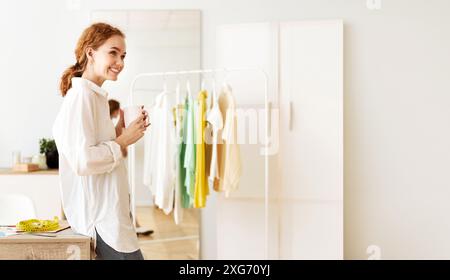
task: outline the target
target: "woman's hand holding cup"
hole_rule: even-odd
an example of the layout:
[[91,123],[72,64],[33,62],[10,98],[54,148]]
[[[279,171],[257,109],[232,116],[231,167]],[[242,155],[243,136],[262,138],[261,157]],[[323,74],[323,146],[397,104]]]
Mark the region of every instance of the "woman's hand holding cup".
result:
[[120,145],[122,149],[122,153],[126,156],[126,148],[130,145],[136,143],[139,139],[143,137],[146,129],[150,124],[148,121],[148,113],[143,108],[143,106],[140,106],[138,116],[135,120],[130,123],[127,122],[127,109],[125,109],[125,124],[128,124],[119,137],[117,137],[115,141]]

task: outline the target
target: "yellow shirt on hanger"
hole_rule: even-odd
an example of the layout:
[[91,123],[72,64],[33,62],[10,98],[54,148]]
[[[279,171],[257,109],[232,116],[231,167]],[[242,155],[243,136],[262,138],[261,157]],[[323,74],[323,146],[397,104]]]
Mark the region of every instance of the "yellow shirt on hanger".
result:
[[206,206],[206,197],[209,193],[206,172],[206,168],[205,145],[204,136],[206,125],[206,104],[207,92],[203,89],[198,96],[198,109],[196,113],[196,157],[195,180],[194,203],[194,208],[202,208]]

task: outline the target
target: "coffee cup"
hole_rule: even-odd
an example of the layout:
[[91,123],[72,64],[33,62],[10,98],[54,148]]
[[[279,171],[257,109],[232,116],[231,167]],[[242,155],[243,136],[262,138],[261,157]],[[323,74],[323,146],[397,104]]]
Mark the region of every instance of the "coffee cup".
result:
[[141,105],[130,105],[132,106],[128,106],[123,109],[124,113],[124,118],[125,126],[126,128],[142,114],[143,110],[143,106]]

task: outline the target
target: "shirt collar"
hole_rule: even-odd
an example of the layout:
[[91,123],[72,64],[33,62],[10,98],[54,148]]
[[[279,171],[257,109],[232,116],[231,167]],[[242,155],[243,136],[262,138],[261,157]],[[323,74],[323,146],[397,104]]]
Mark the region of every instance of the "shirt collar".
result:
[[81,84],[87,85],[90,89],[99,94],[107,98],[108,96],[108,95],[107,91],[97,85],[93,82],[87,79],[79,77],[73,77],[72,80],[72,85],[83,85]]

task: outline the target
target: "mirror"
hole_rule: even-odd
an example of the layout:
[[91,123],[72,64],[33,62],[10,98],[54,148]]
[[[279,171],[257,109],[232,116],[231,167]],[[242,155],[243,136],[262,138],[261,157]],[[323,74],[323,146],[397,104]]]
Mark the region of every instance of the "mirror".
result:
[[[119,28],[126,34],[127,53],[124,69],[116,82],[105,82],[104,87],[109,92],[109,98],[115,99],[121,103],[121,107],[128,105],[131,83],[135,76],[141,73],[201,69],[201,14],[199,10],[142,10],[136,11],[112,10],[91,12],[91,22],[106,22]],[[199,259],[199,209],[184,209],[182,224],[176,225],[173,218],[173,214],[166,215],[152,203],[152,196],[148,186],[142,184],[145,149],[144,151],[144,138],[136,144],[136,191],[135,196],[137,221],[140,226],[154,230],[152,235],[139,237],[140,247],[146,259]],[[133,96],[134,104],[150,105],[157,94],[163,90],[163,77],[141,78],[136,84]],[[198,77],[188,76],[193,89],[198,88]],[[175,88],[176,78],[167,79],[169,92]],[[187,81],[183,77],[183,82]]]

